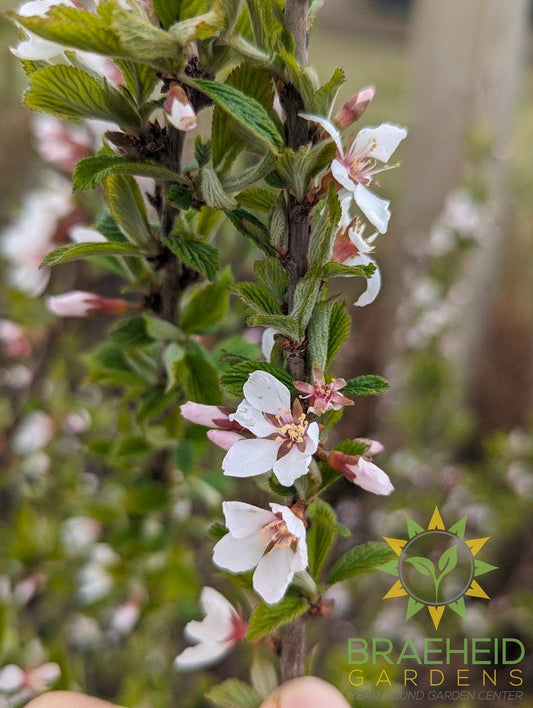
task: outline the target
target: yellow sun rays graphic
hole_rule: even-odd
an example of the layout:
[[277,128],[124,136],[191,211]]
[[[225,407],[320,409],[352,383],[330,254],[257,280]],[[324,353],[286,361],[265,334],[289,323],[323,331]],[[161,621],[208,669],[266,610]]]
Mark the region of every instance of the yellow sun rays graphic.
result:
[[[382,537],[398,557],[379,567],[379,569],[398,578],[382,599],[390,599],[404,596],[408,598],[406,622],[426,606],[435,628],[437,630],[447,606],[462,618],[466,617],[465,595],[490,600],[488,595],[475,578],[498,568],[475,557],[491,537],[465,539],[467,517],[465,516],[447,529],[438,508],[436,507],[426,529],[406,515],[408,539]],[[466,561],[466,566],[470,569],[466,579],[452,597],[445,600],[439,599],[439,588],[445,577],[453,573],[457,565],[458,547]],[[408,566],[414,568],[417,573],[433,581],[434,601],[419,596],[405,579],[403,571]],[[409,556],[409,551],[423,538],[427,540],[446,540],[448,547],[435,562],[426,556]]]

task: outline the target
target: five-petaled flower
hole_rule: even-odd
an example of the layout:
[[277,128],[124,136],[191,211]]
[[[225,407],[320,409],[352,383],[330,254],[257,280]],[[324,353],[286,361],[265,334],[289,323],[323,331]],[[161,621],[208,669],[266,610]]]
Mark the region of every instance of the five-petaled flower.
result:
[[200,596],[200,602],[205,615],[203,621],[191,621],[186,625],[184,633],[187,639],[197,644],[187,648],[175,658],[175,667],[182,670],[196,669],[219,661],[237,644],[245,638],[247,630],[247,624],[243,619],[239,611],[222,595],[212,587],[204,587]]
[[288,506],[270,503],[271,512],[243,502],[234,501],[223,503],[223,511],[229,532],[215,545],[213,560],[217,566],[235,573],[241,573],[256,568],[253,577],[253,588],[268,604],[275,604],[283,597],[296,572],[305,571],[308,561],[305,524]]
[[[368,187],[375,184],[374,176],[393,167],[386,164],[401,142],[407,135],[407,129],[393,124],[385,123],[375,128],[363,128],[356,136],[349,149],[345,152],[342,143],[340,132],[332,122],[323,117],[310,114],[299,114],[304,118],[318,123],[333,139],[337,147],[337,154],[331,165],[332,176],[349,194],[366,217],[381,234],[386,232],[390,218],[389,201],[376,196]],[[378,162],[385,163],[383,167],[378,167]]]
[[324,372],[317,368],[313,369],[313,383],[298,381],[294,382],[295,389],[307,395],[300,397],[309,401],[309,411],[319,416],[324,414],[327,410],[337,410],[344,406],[353,405],[353,401],[339,392],[346,384],[345,380],[341,378],[332,378],[329,383],[326,382]]
[[256,438],[237,440],[229,449],[222,463],[223,472],[228,476],[245,477],[257,475],[272,470],[281,484],[290,487],[296,479],[307,473],[313,455],[317,450],[319,434],[319,428],[316,422],[309,423],[298,400],[291,405],[291,395],[289,389],[270,373],[263,371],[254,371],[249,377],[243,388],[245,398],[230,419],[235,421],[252,433]]

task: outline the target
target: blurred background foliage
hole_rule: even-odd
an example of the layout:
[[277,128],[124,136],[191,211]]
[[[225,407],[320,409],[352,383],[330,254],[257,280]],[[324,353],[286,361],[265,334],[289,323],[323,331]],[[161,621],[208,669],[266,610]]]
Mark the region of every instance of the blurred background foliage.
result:
[[[410,126],[399,172],[383,175],[382,183],[393,204],[392,227],[376,253],[384,274],[384,292],[373,306],[354,310],[352,338],[344,348],[338,375],[383,374],[391,380],[391,392],[381,400],[368,399],[346,411],[339,436],[384,439],[387,450],[380,462],[398,490],[385,501],[339,480],[328,496],[353,536],[339,545],[405,535],[405,513],[424,524],[437,504],[448,526],[468,514],[467,537],[492,536],[483,558],[500,568],[483,579],[491,602],[469,599],[467,620],[447,616],[443,633],[455,639],[465,636],[518,636],[529,651],[523,663],[525,690],[533,678],[533,558],[531,505],[533,496],[531,273],[533,206],[533,64],[528,2],[495,0],[401,1],[326,0],[311,42],[311,59],[324,81],[336,66],[344,66],[348,77],[340,98],[373,83],[378,92],[363,121],[367,126],[389,121]],[[166,448],[181,425],[177,414],[162,425],[145,425],[136,418],[132,403],[104,386],[92,353],[113,323],[107,318],[56,321],[42,302],[8,287],[3,277],[0,316],[22,325],[28,345],[14,354],[4,347],[0,370],[3,393],[0,410],[2,468],[0,478],[0,663],[29,668],[45,661],[58,662],[62,673],[54,687],[77,688],[133,707],[210,706],[202,696],[209,686],[228,676],[247,676],[251,658],[240,648],[216,668],[192,674],[174,673],[171,661],[183,647],[182,626],[197,615],[199,590],[207,583],[227,592],[229,587],[211,564],[207,528],[220,517],[220,500],[230,498],[236,482],[220,475],[221,454],[206,445],[204,428],[189,426],[184,440],[174,447],[172,478],[160,479],[154,447]],[[436,634],[425,613],[404,623],[404,602],[380,600],[391,582],[376,573],[333,589],[337,609],[315,627],[312,671],[335,683],[350,699],[346,637],[389,636],[397,642]],[[16,41],[16,30],[2,19],[0,81],[0,222],[4,227],[20,206],[21,194],[40,183],[42,167],[31,143],[30,115],[17,104],[25,79],[7,48]],[[73,288],[110,292],[115,281],[95,266],[69,264],[55,271],[47,293]],[[216,241],[238,278],[246,278],[257,254],[226,226]],[[213,347],[243,330],[243,311],[233,302],[224,330],[213,335]],[[350,302],[357,298],[351,278],[342,287]],[[247,499],[266,500],[251,484]],[[509,688],[504,667],[497,687]],[[480,687],[480,676],[471,674],[471,687]],[[451,670],[443,688],[455,687]],[[489,42],[495,26],[501,42]]]

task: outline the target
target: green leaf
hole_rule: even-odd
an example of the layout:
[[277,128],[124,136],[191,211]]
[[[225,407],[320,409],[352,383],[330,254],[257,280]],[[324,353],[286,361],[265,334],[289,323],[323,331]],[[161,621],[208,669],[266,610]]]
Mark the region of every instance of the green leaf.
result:
[[272,327],[289,338],[296,342],[299,342],[301,338],[301,329],[297,320],[293,317],[281,315],[253,315],[247,318],[247,322],[248,326],[253,326]]
[[213,168],[203,167],[200,173],[200,191],[205,202],[209,207],[226,211],[236,209],[238,205],[236,200],[225,191],[218,176]]
[[193,237],[189,236],[170,236],[165,239],[165,243],[172,252],[176,255],[189,267],[203,274],[210,280],[214,280],[220,267],[219,260],[219,253],[218,249],[211,245]]
[[117,243],[127,243],[127,239],[126,237],[118,226],[116,222],[110,214],[103,213],[96,219],[95,228],[98,231],[109,241]]
[[259,693],[252,687],[240,680],[236,679],[227,679],[226,681],[213,687],[206,693],[206,697],[215,704],[224,708],[259,708],[263,700]]
[[287,273],[281,264],[278,258],[272,257],[263,260],[259,260],[254,263],[254,271],[258,280],[259,285],[268,290],[272,293],[274,297],[282,302],[286,296],[288,281]]
[[268,289],[254,283],[248,282],[245,282],[234,285],[229,289],[248,305],[251,309],[260,314],[273,314],[271,315],[281,314],[280,307],[275,299]]
[[120,347],[141,347],[151,342],[151,338],[147,335],[145,323],[142,317],[129,317],[124,319],[119,320],[113,327],[110,334],[110,341],[114,344]]
[[187,210],[191,208],[193,201],[193,195],[191,189],[180,185],[175,184],[170,186],[166,196],[168,202],[176,206],[180,209]]
[[275,204],[278,198],[278,192],[272,189],[255,187],[244,190],[235,197],[242,207],[266,211],[271,211]]
[[[213,164],[218,167],[224,163],[225,168],[229,167],[241,150],[246,147],[246,138],[249,134],[247,126],[243,126],[225,107],[217,104],[213,113],[212,136],[212,146]],[[242,64],[234,69],[226,79],[225,86],[233,88],[259,105],[265,114],[273,105],[274,94],[271,75],[268,70],[246,64]]]
[[344,301],[333,303],[331,310],[329,325],[328,350],[326,364],[326,369],[331,363],[344,343],[347,339],[350,333],[351,323],[351,319]]
[[144,104],[151,96],[158,81],[158,77],[156,71],[151,67],[134,61],[117,59],[115,63],[122,73],[127,87],[135,99],[138,105]]
[[111,255],[128,256],[134,256],[138,257],[141,255],[137,246],[127,243],[91,242],[85,243],[66,244],[58,247],[46,256],[40,266],[54,266],[58,264],[77,260],[81,260],[93,256],[107,256]]
[[226,212],[227,217],[238,231],[252,241],[269,256],[277,255],[276,249],[271,245],[270,240],[269,231],[259,219],[249,212],[243,209],[230,210]]
[[438,577],[442,577],[449,573],[456,567],[457,563],[457,545],[453,545],[444,551],[440,557],[438,563],[438,568],[441,573],[442,574]]
[[357,440],[347,439],[349,440],[344,440],[336,444],[334,449],[342,452],[348,455],[355,456],[360,455],[364,455],[368,449],[368,444],[364,442]]
[[151,338],[157,341],[183,341],[184,336],[178,327],[167,321],[155,316],[144,313],[143,316],[146,331]]
[[328,197],[324,206],[318,205],[319,216],[317,222],[312,229],[310,238],[309,257],[309,261],[311,265],[323,266],[331,257],[334,242],[338,229],[338,224],[341,217],[340,203],[336,191],[335,186],[331,183],[328,193]]
[[318,581],[321,570],[335,541],[337,533],[335,526],[337,521],[335,512],[331,506],[321,499],[317,499],[308,507],[308,515],[311,520],[311,525],[307,535],[307,544],[309,556],[309,571],[312,577]]
[[105,178],[112,174],[135,175],[149,177],[156,179],[172,180],[176,181],[180,179],[179,175],[156,162],[150,161],[133,160],[112,155],[97,155],[80,161],[76,166],[73,176],[73,186],[75,191],[93,188]]
[[346,277],[361,276],[359,277],[369,278],[375,271],[375,265],[371,263],[367,265],[360,265],[352,266],[334,262],[328,262],[322,267],[321,274],[323,278]]
[[168,29],[172,25],[180,19],[180,12],[181,0],[153,0],[153,6],[158,18],[160,21],[164,29]]
[[311,107],[311,112],[316,115],[329,117],[331,113],[331,109],[340,87],[345,81],[345,74],[342,68],[336,68],[330,80],[317,91],[314,96]]
[[251,640],[255,640],[260,638],[280,627],[291,622],[306,612],[309,608],[308,602],[302,598],[287,596],[276,605],[270,606],[263,603],[258,606],[251,617],[247,635],[247,639]]
[[312,165],[311,156],[311,145],[308,144],[301,147],[296,151],[289,148],[284,149],[275,164],[277,173],[281,178],[283,182],[294,194],[299,202],[303,202],[306,195],[310,187],[310,173]]
[[309,271],[298,283],[295,289],[294,296],[294,304],[290,316],[297,320],[300,328],[300,333],[303,334],[310,320],[317,301],[319,296],[322,283],[314,271]]
[[31,75],[29,82],[30,90],[25,94],[24,103],[29,109],[68,119],[93,118],[115,122],[135,132],[140,129],[140,118],[125,96],[107,82],[104,78],[97,80],[91,75],[72,66],[64,65],[53,65],[40,70]]
[[146,208],[138,185],[132,177],[121,175],[110,175],[103,180],[103,188],[109,210],[116,222],[132,242],[147,249],[153,253],[158,247],[153,238],[147,215]]
[[228,281],[225,279],[218,282],[210,284],[195,290],[185,307],[181,319],[181,326],[184,331],[190,333],[197,333],[205,331],[219,324],[224,318],[227,312],[229,303]]
[[309,322],[307,331],[309,356],[312,368],[317,367],[323,371],[326,369],[328,358],[328,348],[330,329],[330,323],[332,311],[335,304],[334,300],[318,302],[315,306],[312,317]]
[[363,375],[347,381],[346,385],[343,387],[342,392],[345,396],[347,394],[360,396],[373,395],[378,395],[388,390],[389,388],[389,384],[387,380],[379,376],[373,375]]
[[336,562],[331,571],[328,578],[328,584],[334,584],[341,581],[346,580],[356,575],[374,570],[394,557],[394,552],[384,543],[374,542],[370,542],[351,549],[346,553]]
[[250,374],[257,370],[266,371],[274,376],[291,390],[293,390],[292,379],[288,373],[281,369],[267,362],[250,361],[239,362],[222,374],[221,379],[222,386],[231,394],[238,397],[243,397],[243,386],[248,379]]
[[186,354],[184,359],[184,363],[187,368],[188,374],[183,382],[183,386],[188,399],[197,402],[207,404],[217,405],[222,402],[222,398],[217,370],[207,358],[203,351],[198,347],[195,351],[191,351]]
[[189,80],[190,84],[204,93],[215,102],[215,104],[232,117],[235,121],[272,151],[276,152],[283,142],[281,137],[275,125],[259,102],[231,86],[213,81],[197,79],[193,81]]
[[246,3],[250,17],[251,23],[256,44],[260,48],[269,51],[272,49],[272,43],[276,33],[278,33],[281,28],[279,23],[275,18],[273,10],[275,3],[267,2],[263,0],[246,0]]

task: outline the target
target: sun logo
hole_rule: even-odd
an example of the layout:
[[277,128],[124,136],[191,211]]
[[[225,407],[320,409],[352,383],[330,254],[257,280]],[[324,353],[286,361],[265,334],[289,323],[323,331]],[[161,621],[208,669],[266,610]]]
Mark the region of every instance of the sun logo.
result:
[[406,622],[426,606],[436,630],[447,606],[462,618],[466,618],[465,596],[490,599],[475,578],[498,568],[475,557],[491,537],[465,540],[466,515],[447,530],[437,506],[426,529],[406,515],[408,539],[383,538],[398,557],[378,568],[398,578],[383,599],[387,599],[408,596]]

